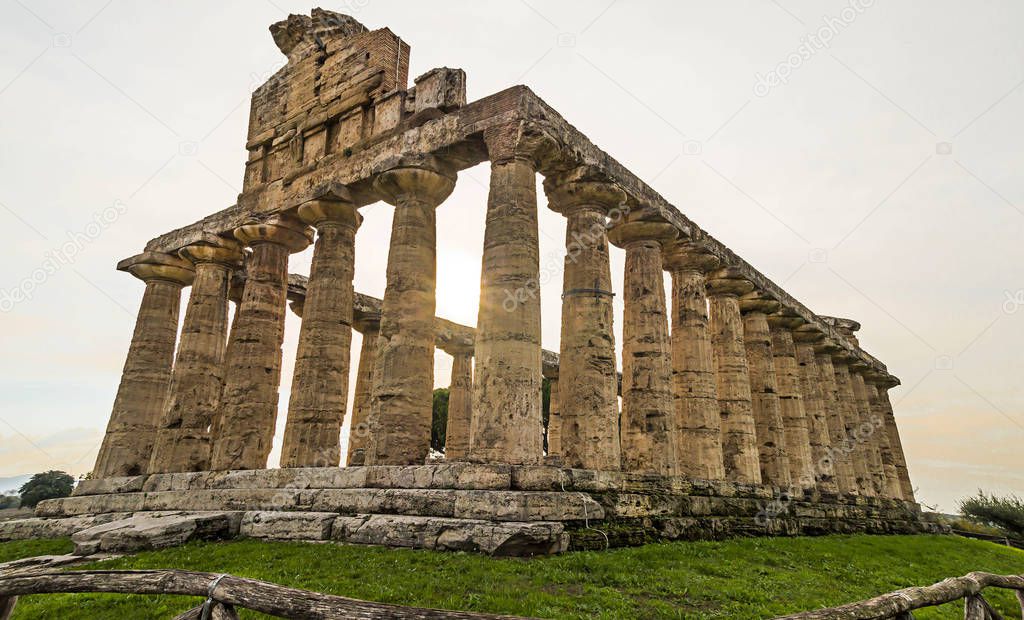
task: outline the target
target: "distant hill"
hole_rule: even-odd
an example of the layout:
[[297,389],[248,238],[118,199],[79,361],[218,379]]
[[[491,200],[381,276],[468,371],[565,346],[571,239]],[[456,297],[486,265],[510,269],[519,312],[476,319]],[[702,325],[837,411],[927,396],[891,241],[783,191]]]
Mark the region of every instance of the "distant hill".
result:
[[32,474],[26,474],[12,477],[0,478],[0,495],[12,495],[17,494],[21,486],[31,478]]

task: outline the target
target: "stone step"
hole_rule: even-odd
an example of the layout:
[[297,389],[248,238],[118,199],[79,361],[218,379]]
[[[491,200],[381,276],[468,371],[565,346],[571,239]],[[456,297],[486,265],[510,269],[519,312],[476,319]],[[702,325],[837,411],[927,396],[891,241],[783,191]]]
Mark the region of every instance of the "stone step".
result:
[[430,489],[227,489],[122,493],[117,494],[77,496],[40,502],[36,514],[41,517],[65,517],[113,512],[168,511],[290,511],[327,512],[352,515],[369,513],[502,521],[571,521],[604,519],[605,511],[597,501],[583,493],[532,491],[497,491]]

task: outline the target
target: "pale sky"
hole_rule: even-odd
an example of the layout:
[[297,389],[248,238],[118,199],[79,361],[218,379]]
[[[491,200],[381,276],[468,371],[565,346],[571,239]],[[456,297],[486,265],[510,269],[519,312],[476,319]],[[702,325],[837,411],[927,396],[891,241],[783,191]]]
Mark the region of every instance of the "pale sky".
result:
[[[1024,4],[1010,0],[977,3],[925,0],[884,1],[758,0],[739,2],[604,0],[590,2],[345,0],[318,5],[352,15],[370,28],[388,26],[411,47],[411,76],[442,65],[466,70],[470,101],[518,83],[526,84],[593,140],[689,216],[815,311],[861,321],[860,343],[904,382],[891,392],[918,500],[947,511],[976,490],[1024,493],[1024,387],[1019,377],[1024,340],[1024,156],[1024,61]],[[284,60],[267,31],[270,23],[318,4],[276,1],[0,0],[0,218],[7,242],[0,247],[0,477],[58,468],[78,474],[91,469],[118,383],[144,285],[113,267],[119,259],[138,253],[148,239],[233,204],[241,187],[249,96]],[[485,164],[462,173],[453,196],[439,209],[438,313],[452,320],[474,324],[488,172]],[[544,346],[557,351],[564,222],[541,199]],[[391,208],[379,203],[366,208],[357,241],[356,289],[382,296]],[[299,323],[289,314],[281,392],[283,425]],[[435,383],[447,385],[451,361],[439,353]],[[613,279],[621,293],[623,252],[612,250]],[[310,251],[292,257],[291,272],[307,273]],[[786,83],[765,84],[776,70]]]

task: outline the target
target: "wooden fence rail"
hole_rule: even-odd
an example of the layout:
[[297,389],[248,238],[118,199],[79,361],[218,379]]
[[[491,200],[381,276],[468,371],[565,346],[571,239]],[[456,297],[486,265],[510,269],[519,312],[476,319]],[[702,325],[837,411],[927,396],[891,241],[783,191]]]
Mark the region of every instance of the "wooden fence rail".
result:
[[387,618],[431,620],[445,618],[472,620],[483,619],[510,619],[514,617],[390,605],[290,588],[267,582],[228,575],[177,570],[132,570],[128,571],[84,571],[50,572],[0,577],[0,620],[8,620],[19,595],[57,593],[105,593],[178,595],[206,597],[207,602],[178,616],[175,620],[236,620],[235,607],[245,608],[273,616],[299,620],[356,619],[360,620]]
[[1003,620],[983,597],[981,591],[989,586],[1014,590],[1024,614],[1024,576],[1004,576],[981,572],[973,572],[961,577],[947,579],[930,586],[906,588],[867,600],[832,608],[784,616],[776,620],[912,620],[914,610],[965,599],[965,620]]

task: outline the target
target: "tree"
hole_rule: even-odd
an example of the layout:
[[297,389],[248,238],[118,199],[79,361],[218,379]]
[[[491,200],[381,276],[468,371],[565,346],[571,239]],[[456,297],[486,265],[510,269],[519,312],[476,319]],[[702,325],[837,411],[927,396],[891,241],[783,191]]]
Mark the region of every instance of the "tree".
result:
[[431,448],[436,451],[442,451],[446,442],[446,437],[448,410],[449,389],[445,388],[436,388],[433,393],[431,437]]
[[1004,531],[1009,535],[1024,538],[1024,502],[1017,496],[998,497],[994,495],[987,495],[979,489],[977,496],[960,501],[960,510],[963,515],[981,523],[996,527]]
[[74,484],[74,478],[63,471],[53,470],[36,474],[18,490],[21,496],[21,506],[33,508],[42,500],[65,497],[71,494]]
[[20,507],[21,501],[18,496],[8,495],[0,496],[0,510],[7,509],[15,509]]

